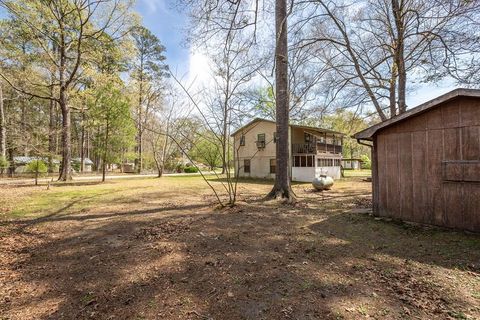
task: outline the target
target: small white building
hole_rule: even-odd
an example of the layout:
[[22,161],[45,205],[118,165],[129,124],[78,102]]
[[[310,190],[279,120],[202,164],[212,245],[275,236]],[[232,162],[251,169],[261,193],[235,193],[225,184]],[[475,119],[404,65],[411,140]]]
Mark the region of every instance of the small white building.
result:
[[359,170],[361,169],[361,165],[363,161],[360,159],[352,158],[350,159],[342,159],[341,164],[342,162],[342,166],[344,169]]
[[[34,161],[39,160],[43,161],[46,164],[48,164],[48,158],[43,157],[27,156],[16,156],[14,157],[13,158],[13,162],[14,172],[17,174],[26,173],[27,171],[27,166],[30,162]],[[52,159],[53,168],[53,172],[58,173],[59,169],[60,161],[56,160],[57,159]]]
[[[83,172],[92,172],[93,170],[93,164],[94,164],[92,160],[88,158],[84,158],[84,168]],[[73,158],[72,161],[73,164],[81,165],[81,158],[77,157],[79,158]]]
[[[326,175],[338,180],[341,175],[340,168],[342,156],[342,150],[343,134],[335,131],[314,127],[295,125],[290,125],[289,131],[290,149],[290,175],[293,181],[311,182],[316,177]],[[276,167],[276,125],[274,121],[257,118],[233,132],[235,157],[235,171],[241,177],[266,178],[274,179]]]

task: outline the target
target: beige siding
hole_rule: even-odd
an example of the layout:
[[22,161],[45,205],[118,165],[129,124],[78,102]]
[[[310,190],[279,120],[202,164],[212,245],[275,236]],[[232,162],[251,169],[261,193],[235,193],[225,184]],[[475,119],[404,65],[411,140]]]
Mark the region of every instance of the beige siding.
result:
[[[275,159],[276,155],[276,145],[273,141],[276,128],[275,123],[267,121],[255,121],[234,135],[235,161],[235,171],[241,177],[264,178],[274,178],[275,174],[270,172],[270,160]],[[292,156],[290,153],[290,172],[291,176],[294,181],[311,181],[314,177],[319,176],[323,171],[335,178],[340,178],[340,167],[317,167],[317,158],[326,158],[341,159],[341,154],[336,154],[322,150],[315,155],[314,167],[307,167],[297,168],[295,172],[291,162]],[[305,144],[304,128],[290,127],[289,137],[290,141],[289,144]],[[265,148],[259,149],[256,144],[258,134],[265,134]],[[244,160],[250,160],[250,172],[244,172]],[[327,134],[328,143],[333,143],[333,134]],[[240,140],[243,134],[245,137],[245,145],[240,147]],[[318,134],[323,136],[323,132]]]
[[[275,159],[276,149],[273,139],[276,128],[275,123],[260,121],[254,123],[247,127],[241,132],[237,133],[234,137],[234,147],[237,155],[235,162],[236,171],[242,177],[269,178],[273,178],[275,174],[270,174],[270,159]],[[266,144],[264,149],[258,149],[256,143],[257,139],[257,135],[264,133]],[[243,164],[245,159],[250,159],[250,173],[245,173],[243,169]],[[240,137],[245,134],[245,146],[240,146]]]

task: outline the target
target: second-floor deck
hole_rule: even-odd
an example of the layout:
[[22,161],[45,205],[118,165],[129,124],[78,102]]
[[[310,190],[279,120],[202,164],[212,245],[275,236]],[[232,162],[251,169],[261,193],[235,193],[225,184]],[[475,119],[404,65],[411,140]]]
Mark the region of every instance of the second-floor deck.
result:
[[344,148],[340,145],[330,144],[318,142],[316,143],[292,144],[292,154],[313,154],[326,153],[341,154]]

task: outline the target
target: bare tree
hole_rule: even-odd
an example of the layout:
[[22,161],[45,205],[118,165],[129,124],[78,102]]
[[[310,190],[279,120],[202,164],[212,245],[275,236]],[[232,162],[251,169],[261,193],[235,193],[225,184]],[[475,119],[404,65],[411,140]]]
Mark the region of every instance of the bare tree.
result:
[[[305,27],[312,31],[295,44],[301,46],[315,45],[321,52],[320,56],[339,80],[335,81],[339,91],[361,87],[382,120],[406,112],[407,76],[411,72],[427,81],[434,81],[445,75],[438,73],[439,62],[445,66],[456,60],[454,35],[464,34],[461,30],[471,23],[472,19],[471,15],[479,9],[479,2],[432,0],[415,0],[407,1],[391,0],[344,2],[325,0],[315,0],[302,2],[312,4],[314,9],[308,19],[304,19]],[[325,51],[325,44],[330,49]]]
[[261,59],[255,59],[252,53],[252,39],[246,37],[238,31],[236,32],[227,32],[219,33],[217,36],[221,35],[226,37],[205,44],[205,52],[212,62],[213,75],[212,73],[213,84],[204,90],[202,94],[207,100],[203,102],[208,110],[207,118],[213,128],[220,133],[221,137],[222,174],[226,174],[229,159],[228,156],[229,135],[231,130],[232,122],[235,122],[245,114],[247,107],[245,104],[245,95],[249,83],[265,62]]

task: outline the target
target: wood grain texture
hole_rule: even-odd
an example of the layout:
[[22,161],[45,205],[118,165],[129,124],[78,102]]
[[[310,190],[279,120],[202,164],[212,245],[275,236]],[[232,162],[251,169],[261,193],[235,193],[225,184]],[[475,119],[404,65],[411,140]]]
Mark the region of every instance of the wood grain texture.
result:
[[418,115],[378,131],[374,136],[376,168],[373,172],[377,194],[374,198],[374,214],[410,221],[472,231],[480,232],[480,98],[460,97],[449,101]]

